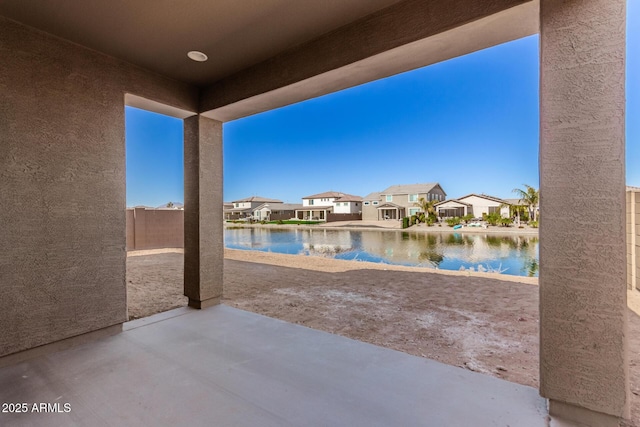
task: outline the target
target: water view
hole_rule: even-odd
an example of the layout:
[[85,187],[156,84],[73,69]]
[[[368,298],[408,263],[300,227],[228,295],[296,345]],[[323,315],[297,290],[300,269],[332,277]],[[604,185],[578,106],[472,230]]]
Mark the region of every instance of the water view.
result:
[[426,267],[449,270],[466,270],[498,273],[521,276],[538,276],[539,245],[537,236],[527,236],[484,234],[436,233],[430,234],[410,232],[366,230],[361,231],[339,230],[240,228],[226,228],[225,233],[225,246],[232,249],[253,250],[287,254],[297,254],[329,257],[337,259],[376,262],[398,265]]

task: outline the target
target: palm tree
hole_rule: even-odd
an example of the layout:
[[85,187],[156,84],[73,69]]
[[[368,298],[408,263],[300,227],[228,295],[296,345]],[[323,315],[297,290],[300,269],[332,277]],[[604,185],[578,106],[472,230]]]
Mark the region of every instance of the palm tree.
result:
[[431,215],[435,215],[436,210],[434,206],[437,201],[438,200],[434,200],[428,201],[423,197],[422,197],[417,200],[419,201],[414,203],[414,206],[421,208],[421,211],[427,214],[427,216]]
[[518,194],[520,203],[524,202],[528,207],[529,212],[529,216],[534,222],[536,219],[536,208],[539,202],[539,191],[532,187],[524,183],[525,190],[517,188],[512,191],[517,194]]

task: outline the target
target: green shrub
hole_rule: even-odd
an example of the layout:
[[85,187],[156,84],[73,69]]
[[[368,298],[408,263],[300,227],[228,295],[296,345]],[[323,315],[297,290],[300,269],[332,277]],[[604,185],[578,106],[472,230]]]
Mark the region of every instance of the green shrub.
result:
[[530,221],[529,224],[532,228],[538,228],[539,224],[538,221]]
[[495,226],[500,222],[502,218],[500,213],[499,212],[495,212],[487,215],[483,215],[483,217],[488,224],[494,226]]
[[409,217],[403,217],[402,220],[402,228],[404,229],[409,227],[409,223],[410,219]]
[[447,224],[452,227],[461,223],[461,218],[459,217],[455,217],[451,218],[447,218],[446,221]]
[[474,218],[473,214],[468,214],[460,218],[466,223],[467,223],[472,219]]
[[500,218],[499,222],[501,226],[505,227],[511,225],[513,222],[514,221],[510,218]]

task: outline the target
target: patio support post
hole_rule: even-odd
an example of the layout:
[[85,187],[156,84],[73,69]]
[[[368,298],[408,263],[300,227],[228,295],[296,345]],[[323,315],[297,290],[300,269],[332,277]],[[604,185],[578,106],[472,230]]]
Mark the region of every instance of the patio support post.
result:
[[199,309],[218,304],[222,296],[223,286],[223,256],[224,252],[223,231],[223,210],[222,191],[223,187],[222,122],[197,115],[184,119],[184,176],[185,194],[184,237],[184,293],[189,299],[189,306]]
[[625,0],[541,0],[540,21],[540,222],[540,394],[549,399],[549,411],[552,416],[570,419],[592,426],[618,425],[621,418],[629,415],[629,396],[627,338],[625,218]]

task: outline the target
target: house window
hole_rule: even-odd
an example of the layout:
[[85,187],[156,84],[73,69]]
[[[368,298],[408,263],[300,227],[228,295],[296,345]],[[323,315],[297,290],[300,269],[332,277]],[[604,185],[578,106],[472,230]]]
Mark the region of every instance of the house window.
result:
[[419,211],[420,213],[420,208],[410,208],[409,211],[409,216],[417,214]]
[[417,202],[418,200],[418,194],[410,194],[409,197],[409,202]]
[[235,208],[238,208],[239,207],[239,203],[235,203]]
[[364,203],[365,206],[369,206],[370,204],[370,202],[366,201]]
[[373,201],[373,203],[372,201],[373,205],[377,205],[380,203],[377,201]]
[[386,202],[392,202],[393,196],[391,195],[386,195]]
[[314,205],[314,200],[312,199],[310,200],[309,201],[309,205]]
[[500,210],[500,207],[498,206],[499,207],[494,206],[490,206],[489,208],[488,206],[488,213],[491,214],[498,212],[499,214]]

